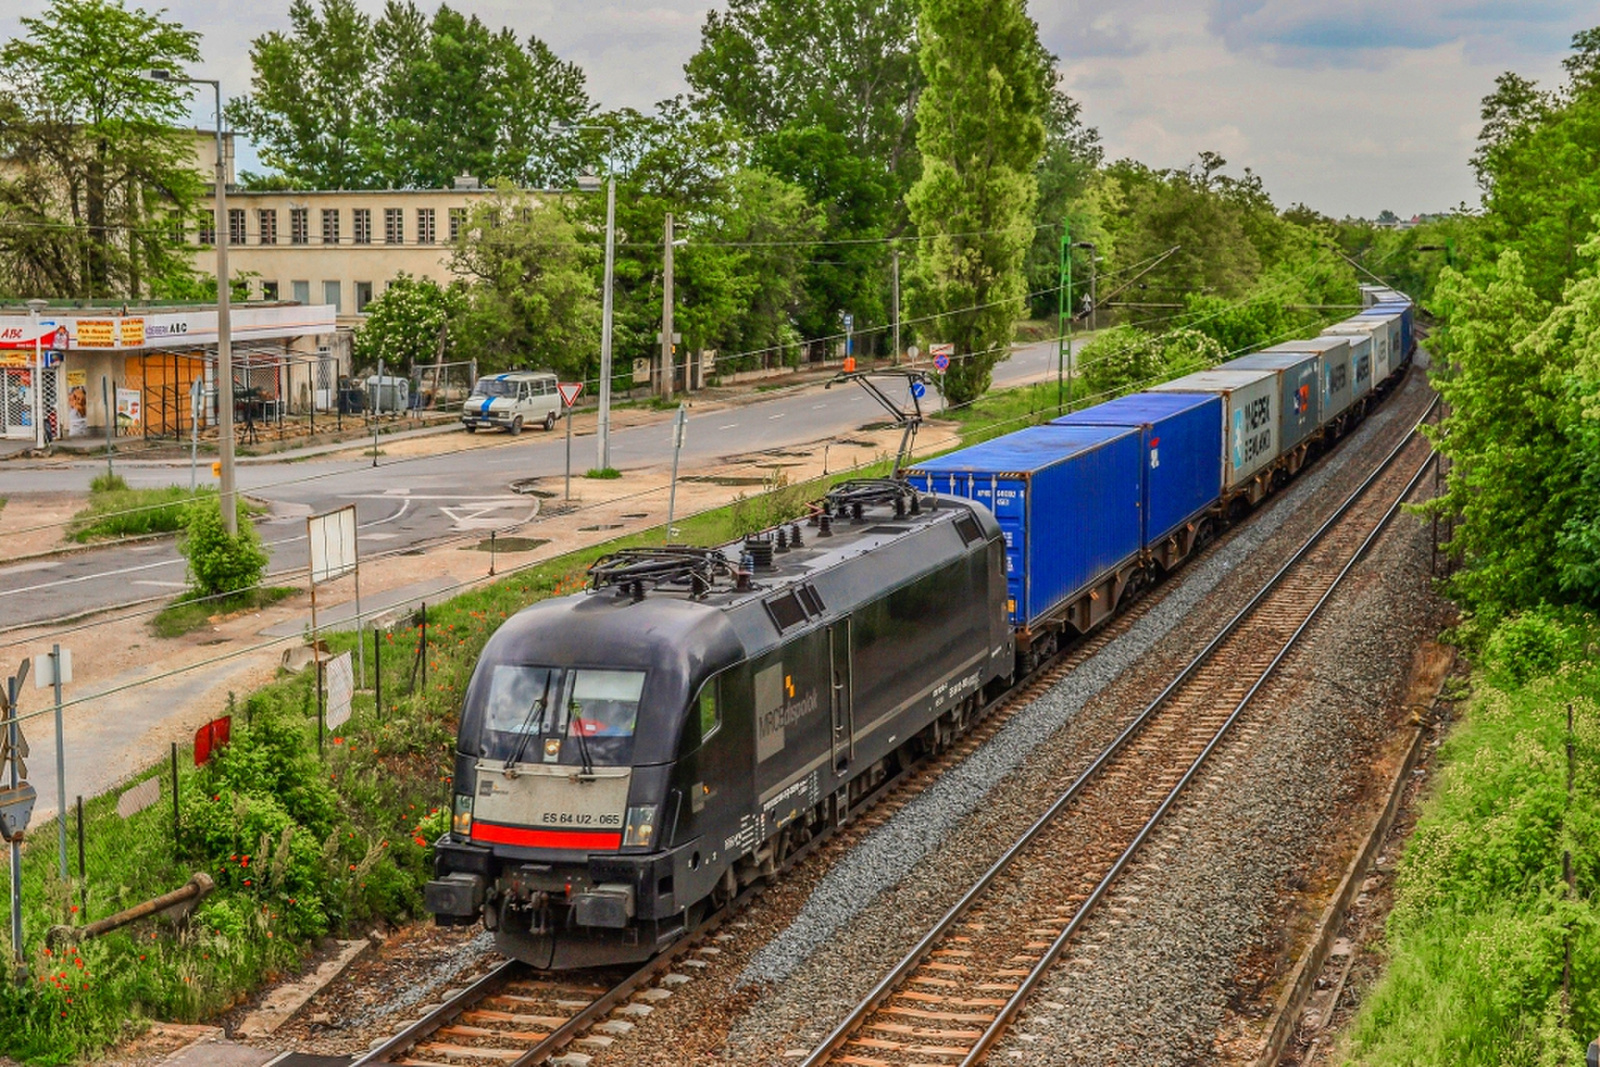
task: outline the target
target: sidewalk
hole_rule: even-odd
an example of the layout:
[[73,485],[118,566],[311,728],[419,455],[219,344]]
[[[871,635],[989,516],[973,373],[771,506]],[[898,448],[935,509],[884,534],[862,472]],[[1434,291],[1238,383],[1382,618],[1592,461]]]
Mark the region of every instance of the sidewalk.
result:
[[[54,642],[74,650],[74,682],[66,688],[64,720],[67,798],[103,794],[167,755],[171,742],[187,742],[199,726],[225,711],[230,692],[240,699],[276,675],[285,650],[299,645],[309,624],[310,596],[303,592],[262,611],[212,619],[209,626],[178,639],[160,639],[151,635],[145,617],[91,619],[83,629],[65,633],[48,627],[7,635],[0,657],[0,673],[11,673],[22,657],[46,654]],[[620,479],[575,483],[574,509],[544,509],[514,531],[541,543],[529,551],[504,551],[505,529],[494,561],[497,575],[661,524],[665,519],[670,475],[654,468],[627,472]],[[361,563],[362,608],[367,617],[403,612],[423,600],[433,603],[490,581],[486,530],[482,542],[469,535],[415,554],[369,555]],[[825,451],[819,447],[786,448],[781,455],[746,453],[726,463],[701,464],[679,471],[676,518],[726,504],[753,490],[746,484],[722,485],[723,475],[784,474],[795,483],[821,474]],[[27,689],[22,709],[31,750],[30,780],[40,794],[33,821],[40,824],[56,811],[54,726],[46,692]],[[831,444],[828,461],[832,471],[870,462],[898,447],[898,430],[855,433],[852,445]],[[318,624],[349,629],[354,616],[354,581],[348,578],[318,588]]]

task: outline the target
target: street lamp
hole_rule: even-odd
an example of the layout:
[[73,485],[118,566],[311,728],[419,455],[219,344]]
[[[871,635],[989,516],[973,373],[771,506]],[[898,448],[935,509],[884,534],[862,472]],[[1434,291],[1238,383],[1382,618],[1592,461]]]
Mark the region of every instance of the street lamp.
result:
[[40,315],[49,304],[45,299],[29,299],[26,303],[29,310],[35,339],[35,355],[32,388],[32,413],[36,438],[36,448],[44,449],[44,419],[42,339],[40,335]]
[[[615,245],[615,198],[616,188],[614,168],[615,130],[612,126],[592,125],[573,125],[558,123],[554,128],[561,132],[604,131],[608,137],[607,160],[607,199],[600,376],[597,423],[597,463],[600,470],[609,469],[609,427],[612,375],[614,249]],[[579,176],[578,186],[581,191],[599,191],[599,176],[587,173]]]
[[154,68],[147,73],[150,80],[182,84],[212,86],[215,96],[216,139],[215,186],[217,303],[218,325],[218,414],[220,469],[220,505],[225,530],[230,537],[238,535],[237,520],[233,417],[234,397],[231,345],[230,292],[231,282],[228,264],[228,249],[230,238],[226,200],[226,177],[220,84],[218,80],[190,78],[163,68]]

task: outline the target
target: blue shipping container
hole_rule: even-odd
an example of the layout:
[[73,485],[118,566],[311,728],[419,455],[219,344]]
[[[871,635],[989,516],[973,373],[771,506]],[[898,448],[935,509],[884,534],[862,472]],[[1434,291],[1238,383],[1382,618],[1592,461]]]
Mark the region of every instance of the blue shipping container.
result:
[[1008,591],[1013,624],[1031,626],[1140,552],[1143,442],[1138,431],[1116,427],[1037,426],[923,462],[907,472],[911,484],[921,489],[971,499],[991,508],[1005,536]]
[[1054,420],[1051,425],[1087,425],[1138,428],[1146,458],[1143,462],[1143,546],[1158,542],[1219,500],[1222,482],[1223,422],[1223,399],[1216,394],[1142,393],[1122,397]]
[[1364,310],[1361,315],[1399,314],[1401,318],[1401,339],[1402,347],[1399,361],[1395,361],[1396,365],[1414,352],[1414,305],[1408,303],[1381,303]]

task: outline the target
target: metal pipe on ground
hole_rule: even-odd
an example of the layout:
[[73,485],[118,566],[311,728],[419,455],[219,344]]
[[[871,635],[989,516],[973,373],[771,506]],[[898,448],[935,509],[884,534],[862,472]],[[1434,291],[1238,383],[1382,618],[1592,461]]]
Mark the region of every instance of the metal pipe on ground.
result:
[[196,903],[215,888],[214,880],[205,872],[195,872],[185,886],[81,927],[59,925],[51,927],[47,935],[47,943],[53,946],[64,943],[80,943],[116,930],[147,917]]

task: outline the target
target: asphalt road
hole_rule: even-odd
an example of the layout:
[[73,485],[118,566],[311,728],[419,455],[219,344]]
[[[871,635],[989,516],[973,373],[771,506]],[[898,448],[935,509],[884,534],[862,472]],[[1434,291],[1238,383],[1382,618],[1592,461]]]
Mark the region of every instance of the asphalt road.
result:
[[[502,529],[528,520],[536,511],[538,501],[509,491],[510,482],[529,477],[561,478],[566,466],[563,434],[532,431],[502,446],[370,465],[370,460],[348,457],[248,464],[238,467],[239,489],[272,505],[272,513],[257,523],[275,572],[307,566],[304,517],[355,502],[363,551],[388,551],[477,530]],[[0,629],[176,594],[184,588],[184,564],[170,541],[95,550],[0,567]],[[680,469],[687,473],[745,454],[845,438],[864,425],[888,420],[888,414],[860,387],[800,390],[689,416]],[[0,496],[86,490],[104,464],[87,460],[66,466],[28,467],[17,461],[0,466]],[[626,470],[665,465],[671,459],[671,422],[661,422],[612,432],[612,466]],[[1055,376],[1056,345],[1049,342],[1021,347],[994,371],[997,388]],[[187,472],[170,464],[119,462],[117,471],[133,486],[163,486],[186,480]],[[580,472],[594,464],[594,436],[584,434],[573,441],[573,469]],[[923,410],[936,412],[940,400],[930,393]]]

